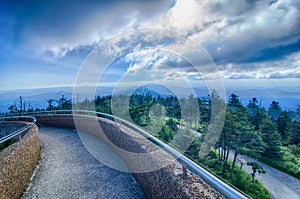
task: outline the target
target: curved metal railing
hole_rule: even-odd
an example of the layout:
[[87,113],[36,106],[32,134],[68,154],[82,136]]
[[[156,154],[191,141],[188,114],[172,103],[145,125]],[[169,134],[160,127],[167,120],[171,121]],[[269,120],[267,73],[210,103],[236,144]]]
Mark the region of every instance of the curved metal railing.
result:
[[7,135],[0,138],[0,144],[1,144],[17,136],[19,136],[19,140],[20,138],[21,133],[22,133],[29,129],[30,127],[36,123],[36,118],[35,118],[31,116],[12,116],[8,117],[0,117],[0,123],[7,122],[26,122],[26,125],[23,127]]
[[219,178],[191,160],[175,149],[164,142],[155,137],[141,128],[119,117],[115,116],[105,113],[92,111],[82,110],[57,110],[53,111],[47,111],[37,112],[25,113],[31,115],[56,114],[74,114],[91,115],[103,117],[112,119],[126,126],[139,133],[157,145],[158,145],[175,158],[183,165],[189,170],[197,175],[216,190],[220,193],[226,198],[233,199],[240,199],[251,198],[249,196],[232,186],[226,183]]

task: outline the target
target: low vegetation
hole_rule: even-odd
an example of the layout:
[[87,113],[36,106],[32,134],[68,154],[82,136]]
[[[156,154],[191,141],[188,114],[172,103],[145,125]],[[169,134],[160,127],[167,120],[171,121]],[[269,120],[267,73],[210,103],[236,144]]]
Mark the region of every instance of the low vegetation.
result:
[[5,142],[0,144],[0,151],[1,151],[5,148],[15,143],[17,141],[15,140],[11,139],[13,140],[9,140]]
[[[254,177],[244,172],[241,168],[236,165],[232,177],[230,177],[231,165],[232,161],[228,161],[223,179],[237,188],[248,194],[250,197],[255,198],[266,199],[270,198],[270,194],[266,188],[260,183],[256,180],[255,179],[255,174]],[[222,176],[223,172],[223,167],[219,160],[217,151],[212,150],[210,153],[200,160],[199,161],[202,165],[203,166],[209,169],[210,171],[218,176]]]

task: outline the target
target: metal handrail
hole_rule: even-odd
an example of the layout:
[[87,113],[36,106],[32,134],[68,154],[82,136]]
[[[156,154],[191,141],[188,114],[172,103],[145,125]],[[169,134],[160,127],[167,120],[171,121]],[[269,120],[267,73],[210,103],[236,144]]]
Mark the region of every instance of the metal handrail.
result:
[[225,198],[234,199],[240,199],[251,198],[251,197],[232,186],[224,182],[219,178],[191,160],[175,149],[164,142],[155,137],[141,128],[119,117],[115,116],[105,113],[93,111],[83,110],[55,110],[51,111],[46,111],[26,113],[31,115],[56,114],[92,114],[96,116],[104,116],[113,119],[130,128],[133,130],[137,131],[152,142],[160,146],[167,152],[174,157],[189,170],[197,175],[217,191],[222,194]]
[[[24,121],[25,119],[26,124],[25,126],[7,135],[0,138],[0,144],[1,144],[17,136],[18,136],[25,131],[29,129],[33,125],[36,123],[36,118],[29,116],[12,116],[8,117],[0,117],[0,122],[17,121]],[[28,121],[28,119],[30,120],[32,121]]]

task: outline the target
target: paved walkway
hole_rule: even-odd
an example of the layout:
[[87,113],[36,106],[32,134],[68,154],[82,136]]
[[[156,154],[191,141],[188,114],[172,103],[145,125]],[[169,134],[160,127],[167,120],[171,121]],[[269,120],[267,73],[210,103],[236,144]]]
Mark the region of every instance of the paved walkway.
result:
[[[244,162],[256,162],[260,164],[266,170],[266,174],[256,174],[255,178],[260,182],[268,189],[271,194],[273,199],[299,199],[300,197],[300,180],[296,178],[278,170],[265,164],[254,159],[250,157],[246,156],[239,155],[238,158]],[[252,172],[252,168],[249,166],[243,166],[243,170],[250,174]],[[230,156],[231,161],[233,158],[233,154],[231,151]]]
[[39,127],[41,146],[41,157],[37,168],[29,186],[22,198],[41,198],[45,199],[49,198],[53,198],[57,199],[62,198],[90,198],[88,199],[97,198],[120,198],[125,199],[144,198],[144,196],[133,176],[129,173],[123,172],[109,168],[98,161],[87,151],[81,142],[76,131],[71,129],[51,127]]

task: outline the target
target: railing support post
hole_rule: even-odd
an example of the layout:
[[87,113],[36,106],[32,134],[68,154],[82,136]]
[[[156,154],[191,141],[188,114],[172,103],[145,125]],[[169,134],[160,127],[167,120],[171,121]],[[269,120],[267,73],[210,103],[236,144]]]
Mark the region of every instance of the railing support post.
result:
[[183,178],[183,179],[187,179],[187,169],[185,164],[182,164]]

